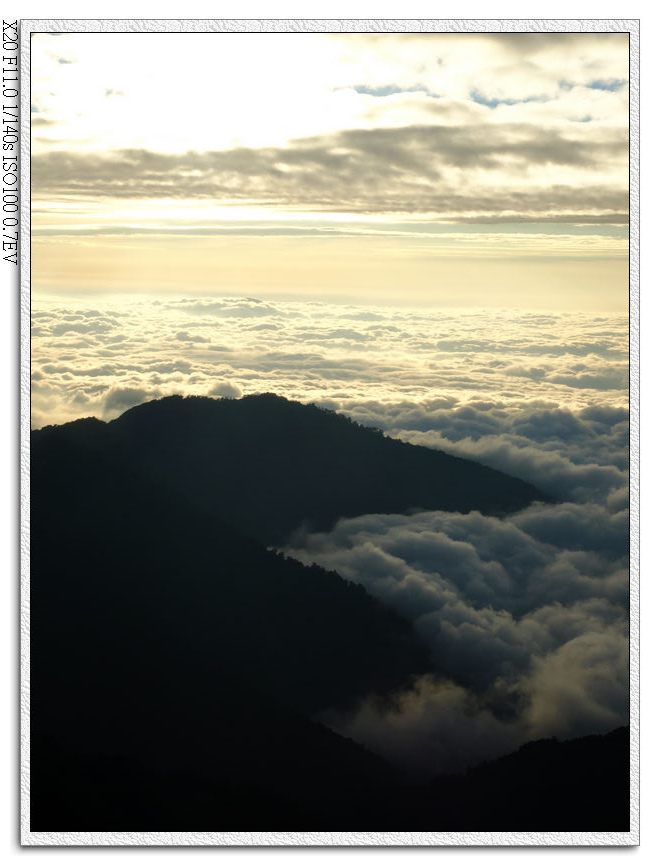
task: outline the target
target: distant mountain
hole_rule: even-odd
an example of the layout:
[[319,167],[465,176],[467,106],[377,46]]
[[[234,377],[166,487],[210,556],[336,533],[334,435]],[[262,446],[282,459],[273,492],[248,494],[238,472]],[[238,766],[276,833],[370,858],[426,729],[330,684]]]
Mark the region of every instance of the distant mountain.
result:
[[364,427],[341,415],[265,393],[236,400],[170,397],[137,406],[107,425],[93,419],[34,432],[34,445],[50,435],[65,437],[85,447],[112,454],[204,511],[266,544],[283,545],[300,526],[317,531],[330,529],[337,519],[371,513],[404,513],[414,509],[438,509],[499,515],[521,509],[535,500],[549,500],[543,493],[530,484],[474,462],[386,437],[380,431]]
[[403,826],[420,827],[428,820],[432,831],[516,832],[627,832],[630,825],[630,728],[623,727],[605,735],[593,735],[562,742],[552,739],[529,742],[516,752],[473,768],[463,775],[438,779],[412,797],[409,810],[411,817],[405,817]]

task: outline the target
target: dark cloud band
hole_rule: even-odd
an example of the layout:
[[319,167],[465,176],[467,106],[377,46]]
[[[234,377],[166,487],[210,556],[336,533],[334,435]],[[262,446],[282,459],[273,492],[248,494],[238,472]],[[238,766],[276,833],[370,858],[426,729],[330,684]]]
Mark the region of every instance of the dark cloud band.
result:
[[[628,191],[621,185],[586,183],[580,172],[603,169],[627,159],[627,135],[616,130],[571,137],[556,131],[525,124],[489,124],[460,127],[432,126],[346,130],[335,134],[296,140],[284,147],[251,149],[241,147],[222,151],[169,154],[131,148],[104,154],[58,150],[34,156],[32,162],[32,186],[38,197],[68,195],[133,199],[164,198],[246,202],[267,206],[323,212],[433,214],[464,218],[510,219],[587,218],[593,221],[624,221],[628,214]],[[576,171],[575,183],[536,184],[530,173],[534,168],[554,166]],[[480,171],[488,180],[482,190],[451,177],[458,172]],[[519,180],[506,188],[500,182],[501,171]]]

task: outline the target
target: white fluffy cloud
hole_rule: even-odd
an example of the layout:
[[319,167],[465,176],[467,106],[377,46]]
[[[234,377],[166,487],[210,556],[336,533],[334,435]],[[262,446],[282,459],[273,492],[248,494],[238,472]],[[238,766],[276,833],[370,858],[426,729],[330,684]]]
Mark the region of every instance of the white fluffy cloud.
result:
[[[189,297],[165,300],[112,298],[90,304],[80,297],[64,300],[33,298],[32,367],[34,375],[33,421],[36,426],[78,418],[83,403],[85,412],[105,417],[115,416],[105,398],[112,387],[128,388],[149,393],[211,393],[216,383],[226,381],[241,394],[269,389],[304,402],[317,402],[353,415],[356,419],[415,442],[466,452],[486,461],[510,457],[516,474],[517,455],[530,466],[560,458],[585,466],[576,453],[588,443],[598,465],[597,442],[601,443],[601,457],[609,459],[614,436],[621,452],[626,418],[627,384],[627,323],[623,317],[602,318],[580,313],[538,315],[505,311],[463,311],[334,304],[235,297]],[[523,447],[533,448],[536,454],[517,454]],[[549,466],[540,464],[540,473],[548,474]],[[562,475],[561,462],[552,471]]]

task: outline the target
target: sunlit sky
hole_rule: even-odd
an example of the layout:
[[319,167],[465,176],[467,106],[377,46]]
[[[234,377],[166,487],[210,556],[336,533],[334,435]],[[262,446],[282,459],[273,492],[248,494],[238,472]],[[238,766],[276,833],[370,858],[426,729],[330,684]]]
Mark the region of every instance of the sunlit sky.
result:
[[628,286],[628,39],[626,33],[514,34],[81,33],[32,36],[32,295],[110,292],[210,293],[361,302],[626,310]]

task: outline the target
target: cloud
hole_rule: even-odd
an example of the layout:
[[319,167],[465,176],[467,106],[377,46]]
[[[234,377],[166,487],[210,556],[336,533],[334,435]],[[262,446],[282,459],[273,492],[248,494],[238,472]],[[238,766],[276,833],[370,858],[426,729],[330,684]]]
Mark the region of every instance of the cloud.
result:
[[525,511],[513,518],[513,522],[530,536],[542,542],[549,543],[568,549],[592,550],[619,556],[625,556],[629,546],[629,515],[626,509],[612,514],[603,508],[593,504],[578,505],[569,502],[550,508],[534,507]]
[[51,127],[56,125],[56,121],[50,118],[33,116],[30,121],[31,128],[47,127]]
[[[611,493],[624,482],[627,465],[627,388],[615,388],[605,371],[615,369],[616,384],[622,384],[627,363],[627,321],[622,317],[592,317],[581,313],[533,315],[494,311],[477,314],[417,309],[207,295],[164,298],[159,302],[112,298],[99,306],[80,296],[74,303],[43,299],[33,300],[32,371],[45,380],[32,408],[42,413],[47,398],[50,420],[57,422],[79,416],[70,401],[75,392],[68,377],[87,393],[91,383],[147,390],[154,386],[163,393],[207,393],[216,381],[227,380],[245,393],[256,392],[272,372],[274,390],[287,397],[327,405],[392,435],[480,460],[547,486],[555,494],[578,500]],[[569,387],[558,380],[574,370],[576,375],[601,377],[600,389],[591,381]],[[516,368],[544,370],[531,377],[512,376]],[[87,409],[103,417],[103,406],[91,399]]]
[[184,342],[206,343],[210,343],[210,339],[196,334],[192,334],[186,331],[179,331],[176,335],[177,340]]
[[603,633],[590,633],[582,634],[564,644],[553,653],[534,662],[532,672],[523,685],[530,698],[527,714],[527,721],[539,736],[553,735],[563,737],[609,732],[627,718],[629,711],[629,651],[626,625],[622,623],[617,627],[608,629]]
[[[73,194],[127,198],[206,198],[317,211],[335,211],[355,213],[439,213],[449,217],[482,214],[489,219],[506,213],[541,216],[589,213],[608,222],[608,214],[627,215],[627,135],[620,130],[603,127],[596,131],[566,133],[534,124],[516,123],[509,124],[427,125],[343,130],[330,134],[297,139],[282,147],[236,148],[225,150],[171,154],[131,148],[101,154],[59,149],[37,154],[32,159],[33,186],[39,195]],[[548,167],[563,168],[565,180],[548,184]],[[458,169],[464,171],[463,185],[457,183]],[[620,164],[620,177],[609,173]],[[605,180],[594,183],[595,173]]]
[[218,382],[208,392],[209,396],[221,397],[231,399],[237,399],[243,395],[240,388],[228,382]]
[[626,79],[610,79],[606,80],[598,79],[599,80],[594,80],[586,84],[587,87],[598,90],[613,91],[618,91],[629,83]]
[[405,93],[426,93],[427,95],[435,97],[437,95],[430,91],[424,85],[405,88],[394,85],[387,84],[381,86],[355,85],[352,89],[358,93],[382,98],[388,96]]
[[566,738],[606,731],[628,722],[628,568],[627,515],[592,505],[536,505],[502,520],[473,513],[425,512],[413,515],[372,515],[340,521],[331,533],[297,534],[284,552],[306,563],[316,562],[359,584],[410,621],[428,648],[436,677],[421,680],[388,701],[370,697],[352,711],[327,713],[324,720],[340,732],[366,744],[409,771],[438,774],[497,756],[530,739],[551,736]]
[[459,772],[483,760],[500,756],[514,750],[523,743],[523,731],[513,724],[498,719],[469,691],[456,683],[427,676],[419,679],[410,690],[394,695],[391,701],[369,698],[355,713],[326,712],[319,720],[341,734],[363,744],[371,750],[381,755],[405,772],[416,777],[425,778],[442,774]]
[[[339,34],[276,34],[241,37],[253,46],[264,81],[251,70],[249,51],[242,51],[239,42],[219,33],[209,37],[214,49],[200,50],[194,34],[175,34],[174,54],[180,67],[192,65],[201,81],[228,81],[229,86],[220,88],[219,107],[221,122],[215,127],[202,92],[188,93],[168,63],[169,49],[144,34],[73,35],[60,37],[57,45],[44,33],[33,43],[34,99],[43,109],[61,114],[61,137],[112,148],[161,141],[176,152],[231,148],[233,140],[252,146],[279,146],[287,141],[366,125],[411,127],[432,117],[438,122],[509,122],[518,117],[541,128],[560,129],[570,126],[572,116],[592,115],[598,124],[623,126],[627,120],[626,90],[594,89],[594,84],[609,88],[628,77],[628,46],[626,33],[574,34],[539,33],[481,34],[477,33]],[[184,101],[195,123],[170,129],[164,106]],[[122,90],[128,98],[111,107],[117,124],[108,126],[102,106],[97,104],[107,89]],[[76,59],[75,74],[54,60],[63,53]],[[478,106],[470,97],[477,89],[497,107]],[[60,104],[66,99],[75,109],[69,117]],[[159,93],[152,93],[151,74],[159,84]],[[118,54],[123,60],[118,71],[112,61]],[[148,74],[142,75],[143,57]],[[251,109],[242,113],[242,103]]]
[[212,315],[227,318],[252,318],[272,316],[282,317],[286,315],[285,311],[273,304],[256,298],[226,298],[218,300],[184,299],[176,305],[176,310],[197,315]]
[[444,774],[461,772],[467,768],[514,751],[526,741],[552,737],[562,739],[607,732],[629,722],[628,640],[624,622],[600,632],[580,634],[546,656],[533,658],[531,673],[514,682],[498,681],[492,689],[482,694],[451,680],[430,675],[421,677],[410,687],[387,698],[369,697],[353,710],[345,712],[331,710],[322,714],[320,720],[339,733],[363,744],[406,773],[424,780]]
[[[599,500],[628,483],[627,470],[614,464],[627,459],[627,453],[623,448],[611,455],[611,464],[603,465],[597,462],[583,463],[580,455],[574,456],[575,462],[570,456],[521,438],[514,440],[499,434],[478,436],[474,439],[466,438],[459,441],[452,441],[437,433],[411,433],[402,430],[397,436],[414,444],[421,444],[441,449],[462,457],[473,459],[481,463],[519,477],[539,486],[543,491],[559,497],[581,502]],[[570,453],[571,449],[563,448]]]
[[[627,486],[629,457],[628,446],[629,430],[628,409],[620,405],[592,404],[576,410],[548,403],[543,406],[533,400],[513,406],[503,400],[484,400],[408,403],[388,405],[344,403],[343,410],[368,424],[378,426],[391,435],[414,443],[441,449],[488,465],[526,479],[552,495],[579,502],[603,502],[613,491]],[[507,376],[510,367],[496,367],[490,374],[492,387],[498,379],[497,374]],[[475,374],[476,384],[485,382],[485,374]],[[539,380],[539,388],[546,389],[549,378]]]
[[117,320],[101,316],[102,317],[93,316],[92,311],[83,316],[75,315],[68,315],[64,316],[64,320],[51,326],[51,333],[56,336],[69,333],[96,334],[107,333],[114,330],[118,324]]
[[110,390],[104,401],[104,408],[106,413],[121,413],[125,410],[134,406],[142,403],[159,395],[155,392],[149,393],[145,390],[133,388],[121,388],[117,387]]
[[[510,403],[488,398],[497,375],[507,377],[508,364],[486,365],[495,341],[474,337],[443,348],[473,364],[472,353],[495,373],[473,372],[477,393],[485,382],[489,390],[467,401],[461,394],[418,401],[346,400],[328,404],[400,438],[472,458],[531,481],[564,500],[556,504],[537,504],[501,520],[481,515],[428,512],[411,515],[373,515],[340,521],[330,534],[297,534],[285,552],[305,562],[315,561],[358,583],[411,621],[428,648],[437,679],[419,682],[387,704],[372,698],[349,714],[333,713],[326,720],[338,730],[376,749],[405,769],[432,774],[459,770],[478,759],[488,759],[515,748],[523,741],[546,736],[570,737],[605,731],[627,722],[629,685],[627,680],[629,569],[628,410],[618,402],[589,403],[578,409],[542,401]],[[615,345],[604,340],[599,349],[604,363],[617,363]],[[566,363],[567,352],[548,352],[545,364]],[[550,397],[548,379],[539,378],[540,390]],[[579,341],[573,364],[582,364]],[[547,325],[538,319],[538,332]]]
[[[504,520],[473,513],[424,512],[412,515],[371,515],[341,521],[330,534],[296,535],[290,546],[296,556],[306,558],[311,556],[378,593],[410,617],[439,612],[444,605],[469,605],[477,609],[504,610],[518,617],[530,613],[551,598],[569,603],[598,596],[621,607],[627,603],[627,586],[620,578],[627,565],[627,512],[612,514],[595,505],[535,505]],[[566,511],[573,511],[573,520],[566,521]],[[555,540],[551,530],[560,526]]]

